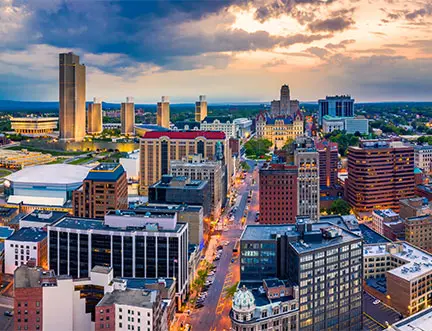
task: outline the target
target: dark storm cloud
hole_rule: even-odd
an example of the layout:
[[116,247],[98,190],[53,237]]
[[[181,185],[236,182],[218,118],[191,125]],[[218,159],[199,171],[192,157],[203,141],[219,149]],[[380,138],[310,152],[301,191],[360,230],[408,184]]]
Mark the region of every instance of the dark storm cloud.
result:
[[208,31],[198,25],[195,31],[179,32],[179,26],[221,11],[231,5],[245,5],[249,1],[237,0],[222,0],[204,1],[200,0],[184,1],[165,0],[145,1],[69,0],[44,0],[34,1],[18,0],[14,3],[29,14],[22,35],[32,35],[37,34],[38,38],[28,38],[27,43],[21,41],[15,45],[8,45],[8,49],[22,49],[32,43],[45,44],[57,47],[76,49],[95,54],[128,54],[114,61],[94,65],[108,72],[116,72],[123,68],[141,63],[149,63],[166,68],[182,70],[202,67],[203,63],[210,66],[213,58],[215,67],[224,67],[229,56],[210,56],[202,58],[202,64],[197,63],[199,55],[210,53],[267,50],[279,45],[288,46],[297,43],[306,43],[326,37],[318,34],[306,35],[299,34],[286,37],[275,36],[263,31],[249,32],[239,29],[229,28],[231,22],[220,22],[220,28]]

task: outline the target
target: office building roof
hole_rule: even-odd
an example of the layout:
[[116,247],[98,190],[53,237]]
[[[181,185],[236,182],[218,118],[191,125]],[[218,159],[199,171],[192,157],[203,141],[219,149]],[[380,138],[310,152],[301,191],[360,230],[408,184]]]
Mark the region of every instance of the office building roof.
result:
[[11,236],[7,240],[13,241],[34,242],[39,242],[45,239],[47,235],[47,232],[40,228],[22,228],[16,232]]
[[0,208],[0,217],[9,217],[13,215],[13,214],[17,212],[17,208],[1,207]]
[[383,210],[374,210],[373,213],[381,217],[395,217],[399,216],[399,214],[395,212],[391,209],[385,209]]
[[96,306],[107,306],[115,304],[121,305],[125,305],[137,307],[149,308],[153,308],[154,303],[157,303],[158,291],[152,290],[148,290],[130,289],[128,288],[124,290],[115,290],[110,293],[106,293],[102,299]]
[[165,288],[169,288],[174,284],[175,280],[172,278],[141,278],[137,277],[133,278],[125,277],[120,280],[125,280],[127,283],[126,287],[128,288],[135,289],[145,289],[147,285],[160,284],[164,284]]
[[51,224],[57,221],[68,214],[67,212],[52,211],[44,210],[40,210],[36,209],[29,214],[20,219],[24,221],[34,222],[49,223]]
[[90,170],[86,178],[86,180],[107,182],[116,181],[122,176],[125,171],[122,165],[117,163],[101,163],[96,167]]
[[174,229],[172,230],[163,229],[161,230],[151,224],[147,224],[146,226],[142,227],[126,227],[122,228],[118,227],[114,227],[106,225],[103,220],[95,219],[82,218],[72,217],[67,216],[52,225],[53,228],[59,228],[81,230],[98,230],[107,231],[130,232],[161,232],[176,233],[181,231],[185,227],[187,223],[177,222]]
[[170,131],[170,130],[164,127],[160,126],[156,124],[136,124],[135,127],[137,128],[144,129],[150,131],[154,131],[165,132]]
[[359,225],[363,240],[366,244],[371,244],[388,243],[392,241],[377,232],[366,225],[365,224],[361,224]]
[[402,320],[397,322],[390,327],[387,331],[426,331],[432,329],[432,308],[427,308],[423,310]]
[[233,120],[231,117],[227,116],[208,116],[204,118],[203,122],[212,123],[213,123],[216,121],[220,122],[221,123],[229,123],[233,124]]
[[243,232],[240,240],[247,240],[251,241],[264,240],[275,241],[278,235],[285,235],[292,238],[294,240],[290,244],[295,251],[300,254],[310,251],[341,244],[355,240],[359,240],[360,236],[336,226],[330,222],[322,222],[309,224],[305,224],[305,227],[311,226],[310,230],[305,230],[304,235],[300,233],[299,227],[298,229],[299,219],[297,224],[271,225],[248,225]]
[[146,132],[142,139],[157,139],[162,137],[166,137],[170,139],[195,139],[201,137],[208,139],[214,140],[221,140],[226,138],[225,132],[211,131],[177,131],[165,132],[149,131],[151,132]]
[[365,245],[364,248],[364,257],[388,256],[389,257],[394,256],[406,263],[387,272],[393,275],[401,278],[407,281],[409,281],[430,273],[432,270],[432,254],[426,252],[406,242],[395,242],[397,243]]
[[176,189],[189,190],[202,189],[209,182],[206,180],[201,180],[191,179],[185,176],[181,176],[163,175],[161,180],[150,186],[150,188],[167,188]]
[[14,233],[14,229],[10,228],[6,226],[0,226],[0,239],[6,239],[8,238]]
[[7,176],[6,179],[12,182],[17,183],[54,184],[70,184],[82,182],[87,175],[90,169],[84,166],[65,164],[50,164],[46,165],[42,165],[27,167]]

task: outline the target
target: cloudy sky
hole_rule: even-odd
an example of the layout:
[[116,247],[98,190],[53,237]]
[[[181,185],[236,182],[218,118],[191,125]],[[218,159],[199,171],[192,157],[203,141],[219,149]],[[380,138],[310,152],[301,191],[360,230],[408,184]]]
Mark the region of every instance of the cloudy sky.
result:
[[0,0],[0,99],[17,100],[58,100],[58,52],[75,51],[87,66],[87,99],[97,96],[107,101],[121,101],[127,96],[134,96],[136,102],[151,103],[158,101],[161,95],[169,95],[172,102],[192,102],[201,94],[206,94],[209,102],[267,101],[276,98],[281,84],[286,83],[290,85],[292,97],[304,101],[312,101],[330,94],[350,94],[359,101],[432,101],[432,4],[431,0],[227,0],[116,0]]

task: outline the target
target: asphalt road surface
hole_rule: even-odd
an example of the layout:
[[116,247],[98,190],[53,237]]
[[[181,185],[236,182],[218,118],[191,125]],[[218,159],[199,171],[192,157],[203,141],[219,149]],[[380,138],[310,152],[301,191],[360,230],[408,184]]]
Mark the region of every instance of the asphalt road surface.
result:
[[[240,237],[243,231],[242,219],[247,205],[249,210],[247,214],[247,224],[253,224],[255,219],[255,215],[258,210],[258,171],[254,166],[255,162],[249,161],[251,169],[243,183],[237,186],[239,195],[236,199],[240,199],[237,210],[234,214],[234,221],[215,242],[221,244],[226,241],[229,241],[229,245],[224,247],[220,260],[213,263],[217,266],[214,283],[209,288],[207,297],[204,303],[204,307],[197,309],[192,309],[190,315],[185,321],[192,326],[192,330],[207,331],[216,331],[230,330],[231,326],[231,322],[229,316],[229,312],[231,308],[231,300],[226,293],[226,289],[237,283],[240,278],[239,258],[238,253],[233,255],[233,248],[236,242]],[[252,200],[250,204],[247,203],[249,190],[253,191]],[[255,178],[255,184],[252,184],[252,178]],[[209,247],[210,251],[215,247]],[[230,261],[235,257],[234,262]]]

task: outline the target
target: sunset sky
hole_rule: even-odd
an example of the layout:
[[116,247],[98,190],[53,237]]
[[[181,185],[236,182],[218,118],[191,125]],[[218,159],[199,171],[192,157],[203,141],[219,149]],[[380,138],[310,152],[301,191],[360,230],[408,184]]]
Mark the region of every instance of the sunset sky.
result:
[[153,103],[159,100],[161,95],[169,95],[172,102],[194,102],[200,94],[206,94],[209,102],[240,102],[269,101],[278,97],[280,84],[290,84],[291,96],[302,101],[313,101],[331,94],[350,94],[358,101],[432,101],[432,1],[370,0],[311,0],[201,1],[137,0],[133,1],[81,0],[0,0],[0,99],[15,100],[58,100],[58,53],[72,51],[78,54],[87,67],[87,99],[97,96],[106,101],[117,102],[132,95],[136,102]]

